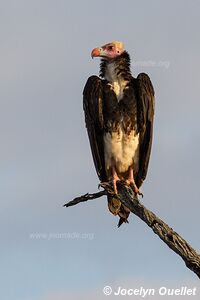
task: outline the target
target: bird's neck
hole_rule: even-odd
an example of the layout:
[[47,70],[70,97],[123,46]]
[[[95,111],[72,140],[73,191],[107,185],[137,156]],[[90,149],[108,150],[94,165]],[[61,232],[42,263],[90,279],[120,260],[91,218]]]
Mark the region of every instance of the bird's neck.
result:
[[103,58],[101,61],[100,68],[100,76],[105,79],[111,83],[116,81],[123,80],[127,81],[130,80],[131,75],[130,66],[130,57],[129,55],[125,50],[121,55],[116,58],[112,60],[108,60]]
[[130,63],[130,59],[129,55],[126,51],[116,58],[112,60],[108,60],[104,59],[101,60],[100,69],[100,76],[109,82],[109,83],[112,87],[118,99],[119,102],[123,96],[123,92],[127,84],[131,79]]

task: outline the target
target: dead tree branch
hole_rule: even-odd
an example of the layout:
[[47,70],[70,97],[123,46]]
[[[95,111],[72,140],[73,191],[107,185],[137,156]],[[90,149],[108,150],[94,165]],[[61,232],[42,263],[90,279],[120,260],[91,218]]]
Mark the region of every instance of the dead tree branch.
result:
[[[123,184],[118,184],[118,196],[122,204],[124,204],[132,213],[136,215],[146,223],[154,232],[156,234],[168,245],[168,247],[181,256],[185,263],[188,268],[195,273],[200,279],[200,256],[184,239],[151,211],[146,208],[133,193],[132,189]],[[112,186],[106,183],[101,185],[105,190],[92,194],[86,194],[76,198],[64,205],[66,207],[72,206],[82,202],[98,198],[109,193],[113,193]]]

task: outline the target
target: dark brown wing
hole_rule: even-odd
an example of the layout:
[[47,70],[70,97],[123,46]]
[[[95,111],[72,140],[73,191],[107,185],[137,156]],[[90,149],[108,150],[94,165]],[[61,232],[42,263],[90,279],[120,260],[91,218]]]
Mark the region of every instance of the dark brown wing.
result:
[[96,170],[96,171],[101,182],[106,180],[105,165],[104,151],[103,130],[104,123],[103,114],[103,81],[99,77],[95,76],[88,77],[88,79],[84,88],[83,95],[83,106],[85,114],[85,118],[86,126],[89,138],[92,154]]
[[136,179],[136,183],[139,188],[144,180],[145,180],[148,168],[152,142],[153,129],[154,109],[154,91],[153,86],[150,79],[148,75],[144,73],[140,73],[136,80],[136,89],[138,108],[138,127],[140,135],[139,142],[140,147],[139,150],[139,171]]

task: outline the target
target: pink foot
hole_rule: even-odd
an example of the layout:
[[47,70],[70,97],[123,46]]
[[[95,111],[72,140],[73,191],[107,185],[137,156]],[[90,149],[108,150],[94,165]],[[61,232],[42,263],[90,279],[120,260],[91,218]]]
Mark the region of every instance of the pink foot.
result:
[[113,187],[115,194],[118,194],[117,187],[117,181],[121,180],[120,179],[117,174],[116,169],[115,171],[115,167],[112,167],[112,173]]
[[133,172],[133,168],[131,167],[129,167],[129,176],[127,180],[126,181],[127,185],[131,186],[133,189],[135,194],[137,195],[137,194],[142,196],[143,198],[143,195],[138,188],[135,182]]
[[139,195],[143,196],[143,195],[140,191],[135,183],[135,181],[133,180],[127,179],[126,181],[127,185],[132,187],[134,191],[134,193]]

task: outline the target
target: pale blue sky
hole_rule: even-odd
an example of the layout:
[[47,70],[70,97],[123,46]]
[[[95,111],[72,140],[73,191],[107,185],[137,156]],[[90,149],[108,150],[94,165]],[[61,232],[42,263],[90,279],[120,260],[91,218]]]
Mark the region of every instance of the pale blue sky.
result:
[[[0,195],[1,207],[0,230],[1,241],[0,298],[6,300],[56,300],[105,299],[102,290],[105,284],[115,288],[123,284],[130,288],[141,286],[155,288],[162,285],[179,287],[181,283],[192,287],[197,285],[197,278],[184,264],[182,260],[155,236],[147,226],[135,216],[130,216],[130,224],[117,229],[117,219],[108,212],[106,199],[102,198],[67,209],[61,207],[66,201],[86,192],[96,192],[98,183],[90,152],[84,121],[82,106],[82,91],[87,78],[92,74],[99,74],[99,59],[91,60],[90,53],[93,48],[113,40],[122,40],[132,59],[132,70],[135,77],[140,72],[148,73],[153,83],[156,94],[156,110],[153,148],[148,176],[142,188],[144,194],[143,203],[156,213],[185,238],[195,249],[200,249],[200,241],[197,231],[199,227],[199,169],[200,137],[199,104],[200,34],[199,1],[132,1],[111,1],[17,0],[0,0],[0,135],[1,139],[0,156]],[[64,238],[49,238],[49,234],[62,234],[69,234]],[[31,233],[41,233],[45,235],[39,239],[31,237]],[[91,234],[90,239],[81,237],[83,233]],[[80,234],[78,238],[73,238],[73,233]],[[161,62],[166,62],[168,67],[162,66]]]

